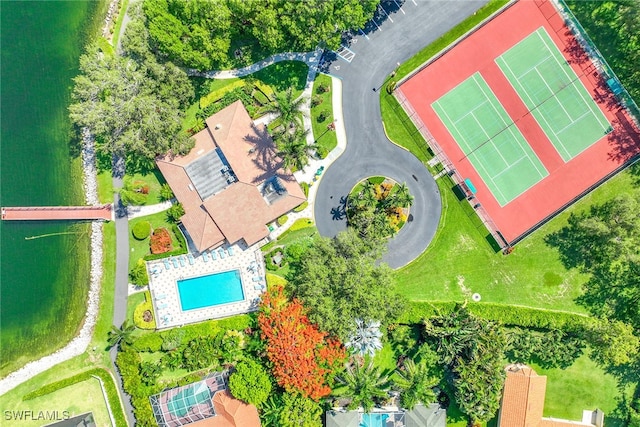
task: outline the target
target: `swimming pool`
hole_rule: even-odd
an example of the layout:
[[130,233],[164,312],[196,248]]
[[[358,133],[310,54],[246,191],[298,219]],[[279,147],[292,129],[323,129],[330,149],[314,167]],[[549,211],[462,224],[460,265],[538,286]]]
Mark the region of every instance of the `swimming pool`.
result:
[[363,413],[361,416],[360,427],[383,427],[386,425],[386,421],[389,417],[389,415],[385,413]]
[[220,273],[216,273],[198,277],[178,280],[177,285],[181,306],[183,311],[198,309],[212,306],[238,302],[244,300],[244,293],[239,270],[232,270]]

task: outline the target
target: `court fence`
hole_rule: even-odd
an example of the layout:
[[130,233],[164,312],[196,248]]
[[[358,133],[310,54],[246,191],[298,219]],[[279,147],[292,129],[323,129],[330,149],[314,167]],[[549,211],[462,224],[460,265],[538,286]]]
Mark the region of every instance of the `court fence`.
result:
[[[640,127],[640,109],[636,103],[599,50],[577,18],[570,9],[564,0],[551,0],[569,28],[575,36],[582,47],[583,47],[598,71],[605,79],[607,83],[612,90],[616,87],[615,94],[634,121],[636,126]],[[610,81],[614,84],[609,83]]]
[[401,90],[395,90],[393,94],[401,107],[411,121],[443,168],[446,174],[451,180],[464,194],[467,201],[501,250],[508,252],[510,251],[510,243],[503,236],[494,222],[491,218],[486,210],[477,200],[466,184],[464,179],[459,173],[443,150],[432,135],[418,114],[404,95]]

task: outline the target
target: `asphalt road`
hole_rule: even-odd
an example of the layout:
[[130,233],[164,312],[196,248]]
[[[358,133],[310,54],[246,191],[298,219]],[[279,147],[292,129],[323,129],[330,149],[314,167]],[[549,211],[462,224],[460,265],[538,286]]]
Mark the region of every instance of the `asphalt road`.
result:
[[387,176],[399,182],[406,182],[414,199],[409,220],[397,235],[388,242],[388,251],[382,259],[394,269],[410,263],[425,250],[435,235],[441,213],[441,198],[433,177],[417,158],[407,151],[394,145],[386,138],[382,125],[378,90],[384,90],[383,85],[395,68],[482,6],[487,1],[404,1],[400,11],[393,0],[384,3],[385,12],[380,11],[375,22],[369,23],[363,32],[357,32],[348,47],[353,54],[347,52],[347,58],[351,57],[351,62],[339,57],[325,59],[325,72],[343,79],[343,116],[347,139],[347,149],[325,172],[319,185],[315,203],[314,214],[319,233],[325,236],[332,237],[347,227],[343,212],[343,203],[353,186],[363,178],[376,175]]

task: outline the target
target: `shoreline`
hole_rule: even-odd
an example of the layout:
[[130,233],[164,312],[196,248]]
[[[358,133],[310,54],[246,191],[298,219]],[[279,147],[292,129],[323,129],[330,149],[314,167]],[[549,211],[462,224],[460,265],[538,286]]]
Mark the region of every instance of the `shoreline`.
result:
[[[103,236],[102,223],[94,220],[91,225],[90,284],[87,299],[87,307],[80,332],[64,347],[49,355],[28,363],[20,369],[12,372],[0,380],[0,395],[4,394],[37,375],[61,363],[86,352],[92,338],[98,315],[102,276],[103,250]],[[94,139],[87,129],[83,129],[82,163],[83,177],[83,187],[85,195],[85,201],[87,205],[98,205],[96,160]]]

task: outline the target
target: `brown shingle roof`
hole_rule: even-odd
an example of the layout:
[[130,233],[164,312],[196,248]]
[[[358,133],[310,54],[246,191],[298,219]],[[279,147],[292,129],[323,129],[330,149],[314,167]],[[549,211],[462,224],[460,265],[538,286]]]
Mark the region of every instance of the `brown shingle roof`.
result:
[[[293,175],[282,168],[282,161],[276,155],[275,147],[264,126],[255,126],[241,102],[237,101],[206,120],[208,127],[194,136],[196,142],[194,147],[187,155],[174,157],[164,156],[157,159],[158,166],[177,198],[184,205],[185,213],[181,220],[199,251],[220,245],[225,239],[231,244],[243,238],[249,246],[269,235],[265,225],[297,206],[306,199],[302,190]],[[214,151],[217,145],[239,181],[214,194],[203,201],[185,169],[193,162]],[[262,196],[258,188],[265,180],[276,177],[286,192],[270,204]]]
[[498,423],[499,427],[538,427],[542,418],[546,387],[546,376],[539,376],[531,367],[520,365],[509,365],[506,369],[507,373]]

